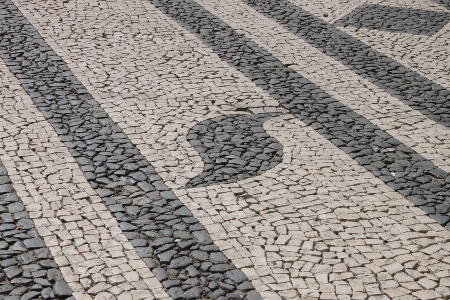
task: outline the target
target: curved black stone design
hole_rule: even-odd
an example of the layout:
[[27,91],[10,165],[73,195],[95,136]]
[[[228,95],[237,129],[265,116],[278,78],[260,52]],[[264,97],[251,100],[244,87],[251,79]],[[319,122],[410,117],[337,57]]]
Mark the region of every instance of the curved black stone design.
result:
[[423,10],[410,8],[403,8],[371,4],[364,4],[334,23],[334,25],[341,26],[351,26],[359,28],[364,28],[382,30],[392,32],[398,32],[423,35],[431,36],[437,32],[446,24],[450,21],[450,13]]
[[[448,174],[435,166],[432,162],[426,159],[364,118],[330,96],[314,84],[282,63],[268,52],[232,28],[192,0],[149,0],[162,12],[171,17],[187,30],[193,33],[215,52],[219,57],[240,71],[262,89],[266,91],[284,107],[358,162],[392,188],[425,211],[440,224],[450,230],[450,178]],[[276,14],[278,1],[258,0],[262,3],[271,3],[270,11]],[[322,38],[325,43],[330,39]],[[429,92],[435,93],[438,89]]]
[[33,222],[30,218],[24,206],[18,198],[5,168],[0,160],[0,299],[74,299],[71,292],[63,278],[61,273],[50,252],[43,240],[39,237]]
[[276,115],[260,114],[253,115],[243,114],[237,114],[217,117],[203,121],[191,128],[186,138],[199,153],[205,164],[203,173],[191,180],[186,186],[187,188],[234,182],[261,174],[279,164],[282,160],[283,151],[282,146],[278,141],[267,134],[263,127],[263,123],[271,117]]
[[13,74],[17,77],[23,87],[65,144],[79,165],[84,175],[118,221],[120,227],[140,256],[161,282],[173,299],[260,299],[259,295],[244,274],[232,264],[214,243],[208,233],[188,209],[166,185],[150,163],[141,154],[128,138],[75,77],[66,64],[50,47],[10,0],[0,0],[0,56]]

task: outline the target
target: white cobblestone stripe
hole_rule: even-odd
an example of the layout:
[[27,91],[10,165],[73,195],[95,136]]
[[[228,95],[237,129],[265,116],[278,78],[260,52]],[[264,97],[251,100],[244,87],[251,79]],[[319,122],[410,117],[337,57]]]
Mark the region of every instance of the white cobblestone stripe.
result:
[[[73,292],[74,299],[170,299],[155,276],[141,259],[133,246],[124,235],[116,220],[107,209],[102,200],[89,184],[69,151],[59,138],[57,134],[20,85],[19,81],[9,71],[2,61],[0,61],[0,129],[2,133],[0,140],[0,154],[11,177],[13,186],[16,190],[31,218],[36,225],[37,231],[54,257],[61,272],[47,271],[49,279],[63,277]],[[63,286],[58,289],[54,287],[53,297],[48,289],[42,291],[43,300],[54,297],[59,299],[68,293]],[[38,273],[35,282],[50,285],[40,274],[39,270],[34,270]],[[23,292],[23,297],[30,299],[37,296]]]
[[[220,251],[201,224],[193,217],[191,213],[175,196],[150,164],[129,139],[75,77],[61,58],[55,53],[11,1],[0,1],[2,16],[0,20],[2,28],[0,46],[0,55],[9,69],[19,80],[22,86],[64,143],[79,166],[84,176],[119,223],[120,229],[141,258],[161,282],[170,296],[175,299],[197,299],[215,294],[233,299],[260,299],[258,295],[243,273],[236,269],[233,265]],[[203,253],[200,258],[194,256],[198,252]]]
[[450,293],[450,263],[448,256],[450,249],[450,233],[407,200],[358,164],[352,158],[293,115],[282,115],[268,121],[263,125],[270,135],[277,138],[284,148],[284,161],[262,175],[231,184],[175,190],[175,192],[207,229],[222,251],[247,274],[264,299],[442,299]]
[[431,161],[445,172],[450,172],[450,131],[445,127],[436,123],[403,103],[366,79],[358,75],[341,63],[321,52],[295,35],[289,32],[272,20],[261,15],[241,1],[235,0],[198,0],[197,2],[227,23],[237,31],[243,34],[254,42],[268,51],[283,63],[314,83],[328,94],[397,139],[404,144]]

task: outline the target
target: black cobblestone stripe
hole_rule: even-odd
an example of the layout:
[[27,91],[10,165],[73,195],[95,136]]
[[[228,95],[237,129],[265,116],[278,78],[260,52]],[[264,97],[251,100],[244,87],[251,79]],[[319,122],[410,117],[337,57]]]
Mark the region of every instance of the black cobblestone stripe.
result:
[[407,105],[446,127],[450,127],[450,91],[404,66],[400,63],[373,49],[364,43],[320,19],[310,13],[286,0],[242,0],[247,4],[265,16],[273,19],[289,31],[298,36],[325,54],[339,61],[353,71],[386,91]]
[[450,0],[430,0],[432,1],[450,10]]
[[204,163],[204,171],[198,176],[190,180],[186,187],[196,187],[235,182],[261,174],[274,167],[282,161],[283,151],[282,145],[275,139],[269,136],[263,127],[263,123],[270,118],[280,114],[257,114],[253,115],[245,114],[236,114],[217,117],[212,119],[208,119],[197,124],[188,132],[187,139],[190,143],[199,153]]
[[0,0],[0,55],[10,70],[20,81],[24,89],[54,128],[80,166],[90,184],[102,198],[118,221],[121,228],[142,258],[161,282],[173,299],[260,299],[258,295],[244,274],[229,261],[214,243],[204,228],[166,185],[150,164],[74,76],[65,63],[46,43],[35,29],[24,17],[13,3],[8,0]]
[[447,173],[437,168],[434,164],[377,127],[364,118],[331,97],[311,82],[280,62],[276,58],[241,34],[239,34],[218,18],[192,0],[150,0],[157,8],[194,34],[219,55],[219,57],[241,72],[283,105],[287,109],[357,161],[368,170],[398,192],[420,207],[439,223],[449,229],[450,211],[450,178]]
[[364,4],[334,23],[335,26],[350,26],[360,28],[364,28],[382,30],[392,32],[397,32],[430,36],[436,33],[446,24],[450,21],[450,15],[449,13],[409,8],[404,8],[371,4]]
[[58,266],[55,262],[53,257],[42,239],[38,235],[34,223],[30,218],[24,206],[19,199],[13,187],[10,179],[4,166],[0,160],[0,299],[75,299],[63,278]]

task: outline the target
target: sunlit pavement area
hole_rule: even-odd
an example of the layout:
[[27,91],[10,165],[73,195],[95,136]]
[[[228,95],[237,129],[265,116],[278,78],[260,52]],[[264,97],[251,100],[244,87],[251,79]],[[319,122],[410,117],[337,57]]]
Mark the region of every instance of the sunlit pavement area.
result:
[[251,300],[308,299],[371,300],[450,299],[450,1],[444,0],[5,0],[0,2],[0,299],[16,300],[41,299],[111,300],[142,299],[244,299]]

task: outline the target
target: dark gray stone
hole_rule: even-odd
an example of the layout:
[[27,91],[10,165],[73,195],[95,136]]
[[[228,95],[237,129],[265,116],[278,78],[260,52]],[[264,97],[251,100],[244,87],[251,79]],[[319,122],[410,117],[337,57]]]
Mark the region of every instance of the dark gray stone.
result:
[[245,274],[240,270],[231,270],[225,273],[226,277],[231,279],[232,280],[236,283],[239,284],[243,282],[248,280]]
[[24,241],[24,245],[29,249],[34,249],[47,247],[46,246],[44,242],[41,238],[35,237],[37,238],[28,239]]
[[3,270],[8,278],[11,279],[21,275],[23,271],[19,268],[16,266],[11,266],[9,267],[8,267]]
[[168,292],[169,296],[173,299],[175,300],[180,299],[184,299],[185,297],[184,291],[180,288],[178,287],[174,287],[168,290]]
[[200,299],[202,298],[201,293],[202,293],[202,289],[199,287],[194,287],[192,288],[187,290],[186,293],[186,298],[189,299]]
[[60,280],[59,280],[55,282],[53,289],[57,297],[68,297],[72,294],[69,288],[65,282],[66,281]]
[[183,256],[185,257],[180,257],[173,259],[170,263],[169,267],[175,269],[182,269],[192,265],[192,261],[189,257]]

